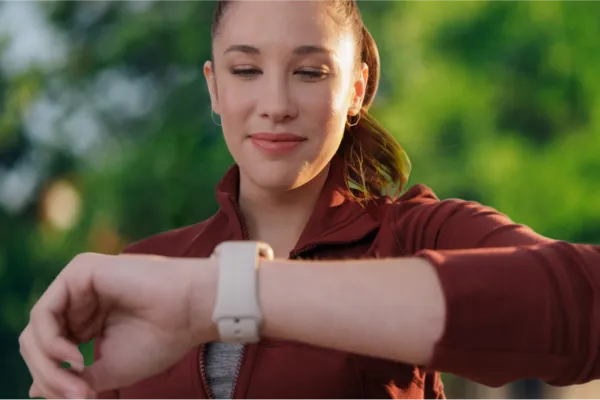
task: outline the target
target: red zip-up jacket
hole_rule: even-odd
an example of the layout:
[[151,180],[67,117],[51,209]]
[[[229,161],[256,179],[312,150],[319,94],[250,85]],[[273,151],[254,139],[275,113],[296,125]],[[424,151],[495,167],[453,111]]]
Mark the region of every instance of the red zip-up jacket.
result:
[[[444,338],[437,344],[432,362],[424,368],[291,342],[264,338],[259,343],[246,345],[234,388],[233,398],[445,398],[438,370],[450,372],[492,386],[527,377],[544,379],[554,384],[572,384],[599,377],[600,319],[600,250],[595,246],[566,244],[543,237],[492,209],[476,203],[455,199],[440,201],[427,186],[415,185],[398,199],[384,198],[361,205],[346,195],[342,160],[336,157],[314,210],[290,258],[346,259],[419,256],[428,258],[438,270],[447,300],[448,316]],[[180,257],[208,257],[221,241],[247,239],[247,230],[237,204],[239,169],[234,165],[217,186],[216,195],[220,207],[214,216],[198,224],[159,234],[130,245],[125,252]],[[101,393],[100,398],[210,398],[203,363],[204,346],[199,346],[165,372],[128,387]],[[513,322],[514,329],[507,334],[507,322]],[[507,288],[513,288],[515,296],[507,296]],[[528,293],[527,303],[522,302],[523,293]],[[595,331],[597,338],[589,339]]]

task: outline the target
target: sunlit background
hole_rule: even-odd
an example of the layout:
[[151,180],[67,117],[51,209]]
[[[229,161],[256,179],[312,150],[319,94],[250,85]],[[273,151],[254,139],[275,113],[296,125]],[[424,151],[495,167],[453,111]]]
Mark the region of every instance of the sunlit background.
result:
[[[115,254],[131,241],[207,218],[215,211],[214,185],[231,162],[218,128],[211,120],[209,100],[202,74],[202,64],[210,55],[210,20],[214,3],[206,1],[184,2],[0,2],[0,349],[0,397],[26,398],[31,380],[18,351],[17,336],[26,324],[30,307],[61,268],[77,253],[88,251]],[[373,113],[398,138],[410,155],[414,170],[409,184],[429,184],[441,198],[460,197],[490,205],[551,238],[600,244],[600,2],[360,2],[365,20],[380,47],[383,77]],[[586,398],[600,397],[600,383],[557,389],[530,380],[494,390],[446,375],[447,397]],[[89,360],[90,345],[83,347]]]

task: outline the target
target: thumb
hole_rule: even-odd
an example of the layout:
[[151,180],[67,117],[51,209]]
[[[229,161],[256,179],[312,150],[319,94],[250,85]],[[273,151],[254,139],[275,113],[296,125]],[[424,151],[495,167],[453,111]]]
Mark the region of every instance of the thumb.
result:
[[87,383],[91,389],[96,394],[100,392],[113,389],[117,389],[121,386],[118,378],[111,373],[106,367],[106,364],[100,359],[95,362],[90,366],[85,368],[81,375],[81,376]]

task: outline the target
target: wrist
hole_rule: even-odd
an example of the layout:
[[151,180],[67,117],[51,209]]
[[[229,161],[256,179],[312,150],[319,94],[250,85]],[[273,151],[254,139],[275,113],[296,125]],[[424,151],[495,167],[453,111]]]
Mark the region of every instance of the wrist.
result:
[[290,281],[289,276],[293,277],[298,265],[300,261],[292,261],[284,259],[272,259],[274,260],[261,259],[258,274],[258,292],[259,302],[263,317],[263,323],[261,327],[261,337],[268,337],[282,339],[292,339],[286,325],[288,321],[289,311],[285,305],[289,299],[290,292],[294,293],[292,287],[295,283],[293,278]]
[[186,273],[184,274],[188,284],[188,304],[187,310],[189,314],[189,328],[196,345],[203,344],[208,342],[217,341],[219,337],[217,328],[212,319],[212,313],[215,307],[218,277],[218,261],[214,258],[191,258],[182,260],[185,264]]

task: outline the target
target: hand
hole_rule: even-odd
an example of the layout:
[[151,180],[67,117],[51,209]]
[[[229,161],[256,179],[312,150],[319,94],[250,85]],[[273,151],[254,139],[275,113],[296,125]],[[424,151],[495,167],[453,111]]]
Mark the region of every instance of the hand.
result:
[[[52,398],[87,398],[100,391],[127,386],[163,371],[183,357],[193,346],[217,339],[216,329],[210,318],[214,301],[216,270],[211,259],[178,259],[153,256],[83,254],[78,256],[65,267],[32,309],[29,323],[20,336],[21,353],[33,377],[30,396]],[[100,338],[100,357],[91,367],[84,367],[83,358],[76,345]],[[60,368],[63,361],[71,363],[71,370]]]

